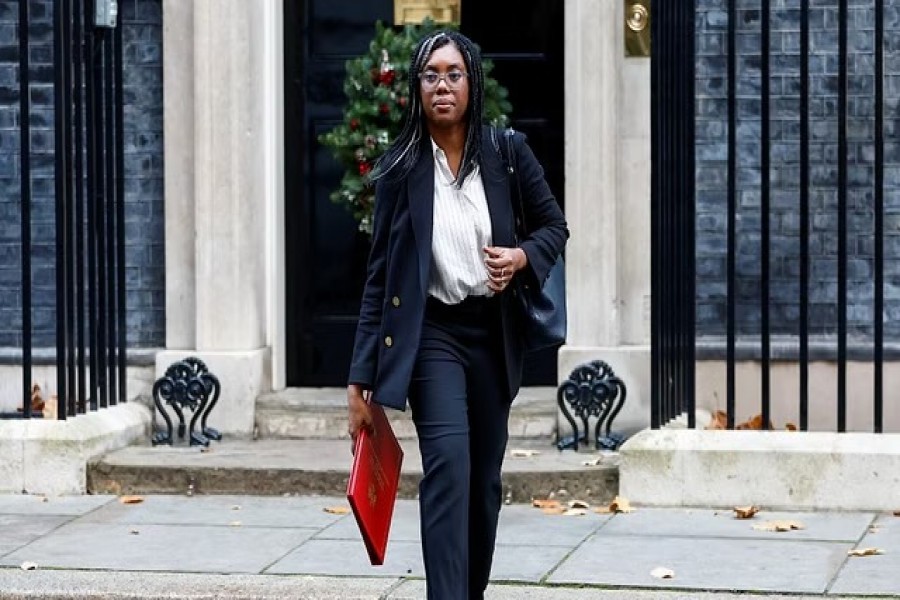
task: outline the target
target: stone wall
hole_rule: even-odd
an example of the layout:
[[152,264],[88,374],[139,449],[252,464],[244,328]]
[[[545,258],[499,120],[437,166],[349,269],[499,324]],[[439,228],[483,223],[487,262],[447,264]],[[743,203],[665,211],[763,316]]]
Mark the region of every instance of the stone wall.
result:
[[[728,3],[724,0],[697,0],[696,39],[697,328],[700,335],[724,335],[726,318],[727,163],[728,120],[727,97],[727,53]],[[800,0],[772,0],[770,23],[770,131],[771,135],[770,194],[770,265],[771,331],[776,334],[795,334],[799,331],[800,181]],[[810,0],[809,112],[810,126],[810,289],[809,325],[811,334],[833,334],[837,328],[838,168],[838,0]],[[848,325],[851,334],[865,344],[873,330],[874,206],[874,0],[849,0],[848,155]],[[737,281],[737,326],[739,334],[757,334],[760,326],[761,73],[760,0],[737,0]],[[885,0],[884,90],[885,322],[885,341],[900,337],[900,63],[900,0]]]
[[[162,63],[162,17],[160,0],[119,0],[124,36],[124,107],[127,322],[127,342],[130,347],[159,347],[165,344]],[[32,149],[32,253],[33,343],[37,348],[55,346],[55,261],[53,87],[53,3],[49,0],[31,0],[30,54]],[[20,234],[20,183],[18,11],[19,0],[0,0],[0,347],[22,347],[21,243]]]

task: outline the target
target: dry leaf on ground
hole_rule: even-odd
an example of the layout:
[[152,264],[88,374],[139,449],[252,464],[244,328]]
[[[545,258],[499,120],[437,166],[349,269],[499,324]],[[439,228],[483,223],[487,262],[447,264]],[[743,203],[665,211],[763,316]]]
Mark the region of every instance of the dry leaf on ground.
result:
[[753,526],[754,530],[762,531],[781,532],[786,532],[794,530],[801,530],[806,528],[801,522],[795,521],[779,520],[781,521],[770,521],[757,524]]
[[759,507],[752,505],[750,506],[734,507],[735,517],[737,519],[749,519],[754,517],[759,511]]
[[[761,414],[757,414],[750,419],[740,424],[735,427],[736,430],[763,430],[763,422]],[[773,425],[771,421],[769,421],[768,427],[769,431],[774,429]]]
[[546,507],[541,509],[541,512],[546,515],[561,515],[567,512],[568,509],[562,506],[554,506],[552,507]]
[[900,510],[896,510],[893,512],[893,516],[898,517],[900,517]]
[[243,508],[239,505],[235,505],[231,507],[231,510],[236,511],[240,510]]
[[533,499],[532,506],[536,508],[543,509],[551,508],[552,509],[558,508],[562,505],[558,500],[552,499]]
[[120,502],[123,504],[137,504],[142,503],[145,499],[141,496],[133,495],[124,496],[120,497]]
[[673,570],[663,567],[657,567],[651,571],[651,576],[660,579],[671,579],[675,577],[675,574]]
[[625,497],[616,496],[612,502],[609,507],[612,512],[621,513],[630,513],[634,511],[629,502]]
[[540,451],[528,449],[512,449],[510,453],[512,457],[521,458],[533,457],[540,454]]
[[785,429],[789,431],[798,431],[798,427],[793,423],[789,422],[786,425]]
[[139,530],[135,529],[130,529],[129,534],[134,535],[139,535]]
[[885,553],[881,548],[867,547],[869,548],[863,548],[855,549],[848,551],[848,556],[855,557],[860,557],[878,555]]
[[727,414],[721,410],[717,410],[712,416],[710,423],[706,427],[707,430],[722,430],[726,429],[727,421]]
[[33,570],[37,569],[38,565],[35,563],[30,561],[26,561],[21,564],[20,567],[23,570]]
[[350,513],[350,508],[343,506],[330,506],[332,507],[327,507],[323,509],[326,513],[338,515],[344,515]]

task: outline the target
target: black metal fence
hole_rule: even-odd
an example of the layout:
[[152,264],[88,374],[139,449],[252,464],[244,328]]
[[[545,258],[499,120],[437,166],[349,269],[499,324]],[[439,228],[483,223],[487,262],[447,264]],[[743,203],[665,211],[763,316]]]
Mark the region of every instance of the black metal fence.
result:
[[[754,295],[750,358],[761,366],[759,413],[763,425],[771,422],[772,396],[773,333],[786,334],[791,350],[786,353],[799,369],[798,403],[799,429],[809,429],[811,339],[817,347],[831,345],[817,356],[834,363],[836,374],[836,426],[839,433],[848,430],[848,328],[853,335],[851,351],[872,364],[872,432],[884,431],[885,295],[885,81],[896,88],[897,72],[885,78],[885,48],[891,49],[892,64],[897,65],[896,37],[885,43],[885,0],[814,2],[807,0],[779,4],[764,0],[749,3],[729,0],[716,4],[709,19],[722,29],[706,39],[724,55],[721,106],[723,228],[720,250],[724,265],[722,309],[723,335],[718,351],[726,369],[724,397],[728,429],[735,426],[737,342],[749,336],[740,315],[747,312],[747,289]],[[697,194],[696,190],[697,28],[708,22],[698,16],[698,3],[656,0],[652,8],[652,312],[652,425],[655,429],[686,413],[690,427],[695,427],[695,369],[697,353]],[[738,158],[742,124],[746,132],[747,106],[757,107],[752,184],[758,204],[758,221],[752,221],[755,265],[751,285],[741,280],[739,242],[748,225],[739,223],[742,209],[738,186],[747,185],[746,162]],[[795,253],[774,242],[776,208],[787,212],[797,225]],[[810,313],[812,290],[833,289],[833,311]],[[773,147],[783,148],[786,127],[797,128],[795,164],[785,165],[785,153],[773,154]],[[823,249],[812,244],[815,219],[834,224]],[[783,297],[793,293],[789,308],[796,319],[786,326],[782,313],[774,311],[773,296]],[[833,176],[815,169],[811,151],[833,157]],[[812,105],[833,111],[833,128],[818,127]],[[820,286],[822,256],[834,265],[833,287]],[[782,260],[796,265],[794,282],[772,269]],[[788,22],[798,23],[790,41],[771,43]],[[856,286],[849,269],[852,263],[862,264],[864,287]],[[773,190],[796,173],[790,193],[774,197]],[[823,190],[835,202],[813,203],[810,189]],[[791,91],[790,103],[775,100],[774,84]],[[758,50],[750,62],[741,56],[750,40]],[[752,34],[739,30],[743,23],[759,21]],[[887,1],[895,21],[900,5]],[[788,45],[790,57],[772,56]],[[758,75],[748,86],[749,64]],[[848,201],[855,186],[865,190]],[[898,147],[888,146],[897,163]],[[710,102],[700,112],[718,110]]]
[[[53,2],[54,144],[56,340],[57,416],[61,419],[112,405],[126,400],[125,309],[125,263],[122,50],[122,28],[95,26],[94,2],[87,0],[57,0]],[[34,366],[32,325],[33,297],[32,252],[32,140],[29,34],[32,25],[28,2],[22,0],[19,4],[19,82],[21,215],[22,365],[22,408],[17,415],[32,419],[32,370]]]

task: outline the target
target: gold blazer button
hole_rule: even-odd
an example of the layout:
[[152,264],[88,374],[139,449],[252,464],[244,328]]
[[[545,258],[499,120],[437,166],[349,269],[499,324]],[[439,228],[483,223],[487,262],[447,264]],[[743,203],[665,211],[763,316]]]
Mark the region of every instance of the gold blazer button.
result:
[[386,347],[392,347],[393,343],[393,340],[391,336],[386,336],[384,340]]
[[392,299],[392,303],[394,307],[399,307],[401,303],[400,299],[398,296],[394,296]]

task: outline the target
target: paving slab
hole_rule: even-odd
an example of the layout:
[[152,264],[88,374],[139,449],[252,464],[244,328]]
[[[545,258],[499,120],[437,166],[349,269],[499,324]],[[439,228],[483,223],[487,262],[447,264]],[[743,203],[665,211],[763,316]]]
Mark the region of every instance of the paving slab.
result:
[[[710,537],[762,539],[839,541],[856,542],[863,536],[876,517],[876,513],[779,512],[761,511],[752,519],[741,520],[734,518],[734,511],[725,509],[674,509],[640,508],[632,513],[616,515],[603,529],[602,535],[689,537]],[[804,525],[805,529],[786,532],[771,532],[754,530],[753,526],[776,520],[798,521]]]
[[[134,504],[110,503],[78,520],[79,523],[107,524],[214,525],[227,526],[237,521],[244,527],[323,528],[339,520],[340,516],[327,513],[324,509],[335,505],[336,499],[332,497],[287,497],[207,496],[150,495],[145,497],[142,503]],[[338,499],[336,504],[350,506]]]
[[562,546],[572,549],[601,527],[610,519],[610,515],[602,515],[591,512],[581,516],[546,515],[539,510],[530,506],[508,505],[501,508],[497,544],[543,547],[548,546]]
[[72,517],[64,516],[56,516],[0,515],[0,557],[30,543],[66,523]]
[[[651,590],[605,589],[593,587],[531,586],[501,583],[488,585],[485,595],[485,600],[662,600],[797,600],[815,598],[824,598],[825,596],[810,596],[755,594],[751,595],[715,592],[665,590]],[[404,582],[387,596],[388,600],[420,600],[426,596],[426,583],[422,580],[411,580]],[[846,597],[830,597],[830,600],[854,600]]]
[[376,578],[339,578],[331,577],[201,574],[168,573],[163,576],[157,573],[82,571],[28,571],[0,569],[0,600],[78,600],[93,599],[114,600],[171,600],[176,599],[209,600],[226,598],[232,600],[380,600],[399,584],[398,579]]
[[314,529],[223,527],[145,524],[137,526],[116,524],[100,527],[92,523],[71,523],[0,559],[0,565],[15,566],[29,560],[44,568],[68,568],[151,571],[209,572],[221,573],[258,573],[301,544],[314,533]]
[[567,546],[537,546],[505,545],[497,544],[491,571],[491,580],[497,581],[538,583],[571,552],[572,548]]
[[830,590],[833,594],[872,594],[900,596],[900,518],[892,515],[880,515],[872,528],[855,547],[860,548],[874,547],[883,550],[884,554],[861,557],[849,557]]
[[[418,500],[396,500],[394,514],[389,535],[389,541],[420,542],[419,509]],[[362,540],[358,525],[353,515],[350,514],[321,530],[313,537],[317,539],[354,540],[361,544]]]
[[114,500],[114,496],[108,495],[49,496],[21,494],[0,494],[0,514],[53,515],[67,515],[78,516],[86,514]]
[[407,541],[389,541],[384,566],[371,566],[364,545],[354,540],[340,540],[314,539],[307,542],[268,568],[265,572],[269,574],[307,574],[333,576],[389,577],[424,576],[420,543]]
[[[606,536],[602,529],[570,555],[548,579],[550,583],[581,583],[641,587],[682,588],[713,590],[770,591],[793,593],[823,593],[846,557],[846,552],[853,544],[841,542],[795,541],[707,538]],[[672,569],[675,573],[675,579],[656,579],[649,574],[657,567]]]

